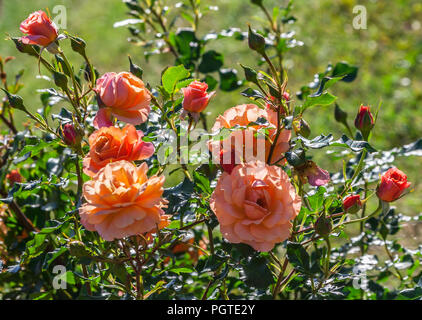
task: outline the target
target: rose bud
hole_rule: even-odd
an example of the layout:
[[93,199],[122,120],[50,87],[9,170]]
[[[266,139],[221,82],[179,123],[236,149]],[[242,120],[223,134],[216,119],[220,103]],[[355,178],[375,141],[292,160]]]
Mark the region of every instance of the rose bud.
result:
[[407,176],[401,171],[396,168],[390,168],[381,178],[381,182],[377,189],[377,196],[383,201],[387,202],[391,202],[397,200],[403,193],[406,189],[410,187],[411,183],[407,181]]
[[344,212],[351,213],[353,214],[358,212],[362,207],[362,203],[360,199],[360,195],[351,195],[344,199],[343,204],[343,206]]
[[73,124],[70,123],[66,123],[62,128],[62,133],[63,139],[66,144],[70,146],[74,146],[78,145],[81,141],[82,138],[78,133]]
[[331,220],[323,215],[316,220],[314,227],[316,233],[321,236],[325,237],[329,235],[332,230],[332,225]]
[[359,130],[360,130],[365,140],[367,140],[370,132],[374,126],[374,120],[372,115],[370,111],[370,107],[361,105],[359,109],[358,113],[355,119],[355,127]]
[[[30,14],[26,20],[21,23],[20,27],[20,31],[28,35],[19,38],[23,44],[36,45],[43,47],[48,47],[55,42],[58,36],[58,29],[45,12],[41,11],[37,11]],[[54,47],[50,49],[58,49]]]
[[187,87],[181,89],[183,93],[184,97],[183,102],[183,107],[186,112],[189,112],[195,116],[204,110],[207,106],[211,97],[215,94],[215,92],[207,93],[208,86],[205,82],[194,81]]
[[18,170],[11,170],[6,176],[6,178],[12,186],[14,183],[18,183],[22,182],[22,177]]

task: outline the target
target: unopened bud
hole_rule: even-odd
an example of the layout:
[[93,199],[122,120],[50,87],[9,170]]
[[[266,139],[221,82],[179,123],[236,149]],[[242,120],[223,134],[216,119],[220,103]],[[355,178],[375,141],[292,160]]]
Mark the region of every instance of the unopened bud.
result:
[[82,139],[81,135],[78,132],[75,128],[73,124],[69,123],[66,123],[62,128],[62,133],[63,139],[66,144],[70,146],[75,146],[79,145]]
[[360,195],[351,195],[344,199],[343,204],[343,206],[344,212],[354,214],[360,211],[362,207],[362,203],[360,199]]
[[361,105],[355,120],[355,127],[359,130],[360,130],[365,140],[367,140],[368,137],[370,132],[374,126],[374,120],[372,115],[370,111],[370,107]]
[[265,38],[261,35],[253,31],[249,26],[248,40],[248,44],[251,49],[255,51],[256,51],[262,55],[265,55]]
[[70,38],[71,42],[71,47],[73,51],[78,53],[82,56],[85,57],[86,55],[85,51],[86,45],[85,41],[83,39],[76,37],[72,37]]
[[19,95],[15,95],[10,93],[2,88],[1,88],[6,94],[9,101],[10,106],[13,108],[15,108],[20,110],[25,111],[26,109],[23,103],[23,99]]
[[314,228],[316,233],[321,236],[324,237],[328,236],[330,233],[332,229],[332,225],[331,220],[323,215],[319,217],[315,223]]

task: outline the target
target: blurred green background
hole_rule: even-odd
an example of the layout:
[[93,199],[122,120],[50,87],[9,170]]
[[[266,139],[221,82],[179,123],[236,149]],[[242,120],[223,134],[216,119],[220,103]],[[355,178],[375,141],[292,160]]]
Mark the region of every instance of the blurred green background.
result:
[[[285,58],[285,65],[288,71],[289,81],[288,89],[293,93],[312,80],[315,73],[324,71],[328,63],[335,63],[344,60],[359,67],[358,78],[352,83],[339,83],[329,90],[339,97],[338,104],[349,113],[349,121],[351,125],[360,104],[367,104],[375,108],[382,101],[376,132],[371,141],[375,148],[386,149],[415,141],[422,136],[422,110],[420,105],[422,98],[422,2],[418,0],[361,1],[345,0],[323,0],[317,1],[295,0],[293,13],[298,21],[290,28],[296,32],[296,38],[304,42],[304,46],[290,51]],[[19,25],[32,11],[48,8],[52,11],[55,5],[64,5],[68,11],[67,31],[86,40],[88,56],[100,72],[128,70],[127,54],[131,55],[135,62],[144,68],[144,78],[153,85],[158,83],[161,70],[173,61],[172,57],[164,55],[151,57],[147,64],[144,58],[143,49],[126,42],[130,35],[126,27],[112,28],[115,22],[128,18],[126,6],[119,0],[86,1],[82,0],[5,0],[0,2],[0,31],[4,35],[20,36]],[[263,14],[247,0],[202,0],[204,5],[218,6],[221,10],[207,14],[199,28],[202,34],[230,27],[238,27],[245,31],[249,22],[257,30],[263,25]],[[38,68],[33,58],[18,53],[12,42],[1,40],[0,45],[0,56],[14,55],[18,58],[8,66],[13,73],[25,68],[23,79],[25,86],[20,93],[31,108],[35,109],[41,106],[36,90],[50,85],[43,79],[37,78]],[[243,78],[238,62],[255,67],[258,56],[249,50],[246,43],[225,39],[213,42],[212,46],[225,55],[225,67],[235,67]],[[422,202],[420,195],[421,170],[422,158],[412,157],[394,162],[405,172],[417,191],[402,202],[409,215],[422,212]],[[333,132],[337,139],[344,129],[333,119],[333,106],[315,108],[306,115],[312,129],[312,136]],[[228,93],[219,92],[206,111],[210,113],[208,120],[211,125],[216,116],[228,108],[249,101],[238,94],[243,89]],[[351,26],[354,18],[353,8],[359,4],[367,7],[367,30],[356,30]],[[339,170],[342,163],[326,161],[323,153],[319,152],[319,164],[332,172]],[[286,1],[264,0],[266,6],[282,5]],[[75,65],[79,66],[82,62],[78,56],[70,55]],[[167,1],[172,5],[178,1]]]

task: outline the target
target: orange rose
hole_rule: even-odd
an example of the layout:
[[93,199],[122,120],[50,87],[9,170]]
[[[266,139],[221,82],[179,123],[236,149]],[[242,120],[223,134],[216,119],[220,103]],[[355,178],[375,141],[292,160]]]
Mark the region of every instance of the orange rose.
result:
[[[272,141],[275,139],[277,123],[277,113],[270,109],[265,110],[260,108],[256,105],[252,104],[244,104],[226,110],[223,115],[218,117],[212,129],[213,132],[217,132],[222,128],[232,128],[237,125],[245,127],[261,118],[265,118],[269,124],[269,137]],[[264,127],[261,125],[252,125],[245,129],[241,129],[231,132],[230,136],[232,141],[231,146],[236,152],[236,163],[240,163],[242,159],[246,162],[250,160],[250,156],[257,156],[259,160],[266,161],[269,156],[272,142],[265,138],[263,133],[256,137],[256,131]],[[289,150],[289,141],[291,137],[291,131],[287,130],[282,130],[277,140],[271,159],[271,163],[274,163],[280,159],[283,153]],[[209,146],[213,155],[214,159],[220,159],[220,154],[221,150],[229,151],[225,146],[225,141],[210,141]],[[258,146],[258,139],[265,139],[264,143],[265,160],[262,154],[258,154],[260,150]],[[244,146],[243,150],[237,150],[240,148],[235,148],[235,145]],[[230,155],[223,161],[228,164],[230,161]]]
[[97,81],[95,90],[101,103],[106,107],[100,109],[94,121],[94,125],[98,128],[106,125],[110,125],[110,120],[111,116],[115,116],[118,120],[136,125],[138,125],[146,121],[150,111],[150,103],[151,99],[150,92],[146,89],[143,81],[129,72],[122,72],[118,74],[111,72],[105,74],[100,78]]
[[125,160],[129,161],[142,160],[146,159],[152,156],[155,150],[153,144],[142,140],[143,135],[142,131],[138,130],[132,125],[126,125],[123,129],[112,127],[104,127],[91,134],[89,138],[90,152],[83,160],[84,173],[92,177],[103,167],[107,164],[114,161]]
[[255,161],[236,166],[231,174],[224,172],[218,181],[210,201],[211,208],[217,217],[220,224],[221,233],[229,242],[248,244],[258,251],[270,251],[274,245],[287,239],[290,235],[291,220],[297,216],[301,207],[301,199],[296,193],[295,189],[290,182],[288,175],[279,167],[271,166],[259,161]]
[[27,19],[21,23],[20,28],[21,32],[29,34],[20,38],[20,41],[25,44],[38,45],[43,47],[47,47],[57,39],[58,35],[58,31],[56,26],[46,14],[45,12],[41,11],[36,11],[38,12],[31,13]]
[[164,214],[163,206],[168,202],[162,198],[163,190],[164,176],[154,176],[148,179],[147,174],[148,168],[145,163],[137,167],[130,162],[122,160],[108,164],[95,175],[92,180],[85,183],[83,187],[83,194],[87,202],[80,207],[79,211],[81,218],[81,222],[89,231],[97,231],[101,237],[108,241],[115,239],[120,239],[128,236],[137,235],[152,231],[156,228],[165,226],[168,216]]
[[204,111],[208,104],[210,99],[216,92],[207,93],[208,85],[204,82],[194,81],[185,88],[181,89],[184,95],[184,99],[182,104],[184,109],[188,112],[197,113]]
[[400,170],[396,168],[391,168],[381,177],[381,181],[377,189],[377,196],[382,200],[386,202],[392,202],[400,198],[405,191],[410,187],[411,183],[407,181],[407,176]]

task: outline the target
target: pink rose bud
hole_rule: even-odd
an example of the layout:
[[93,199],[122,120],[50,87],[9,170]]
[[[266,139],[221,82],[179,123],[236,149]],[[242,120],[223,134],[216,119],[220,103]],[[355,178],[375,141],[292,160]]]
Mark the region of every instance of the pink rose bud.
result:
[[291,101],[290,100],[290,95],[287,91],[283,93],[283,99],[287,102]]
[[43,47],[47,47],[57,39],[58,35],[58,31],[56,26],[46,14],[45,12],[41,11],[37,11],[30,14],[26,20],[22,22],[20,26],[20,30],[27,35],[20,38],[21,42],[25,44],[36,45]]
[[313,161],[308,161],[308,166],[305,170],[305,175],[307,176],[309,184],[313,186],[321,186],[326,184],[330,181],[330,177],[329,172],[318,167]]
[[7,179],[11,185],[12,185],[17,182],[18,183],[22,182],[22,177],[18,170],[11,170],[6,176]]
[[362,207],[362,203],[360,199],[360,195],[351,195],[344,199],[343,204],[343,206],[344,212],[351,213],[353,214],[358,212]]
[[188,87],[181,89],[184,95],[183,106],[184,110],[194,113],[199,113],[203,111],[207,106],[211,97],[215,94],[215,92],[207,93],[208,85],[205,83],[197,81],[193,81]]
[[355,119],[355,127],[359,130],[360,130],[366,141],[368,137],[370,132],[374,126],[374,120],[372,115],[370,111],[370,107],[361,105],[359,109],[358,113]]
[[407,181],[407,176],[401,171],[396,168],[390,168],[381,178],[381,182],[377,189],[377,196],[383,201],[387,202],[391,202],[397,200],[403,193],[406,189],[410,187],[411,183]]
[[64,125],[62,129],[63,135],[63,139],[66,144],[70,146],[73,146],[79,144],[81,140],[81,138],[75,128],[73,124],[68,123]]

